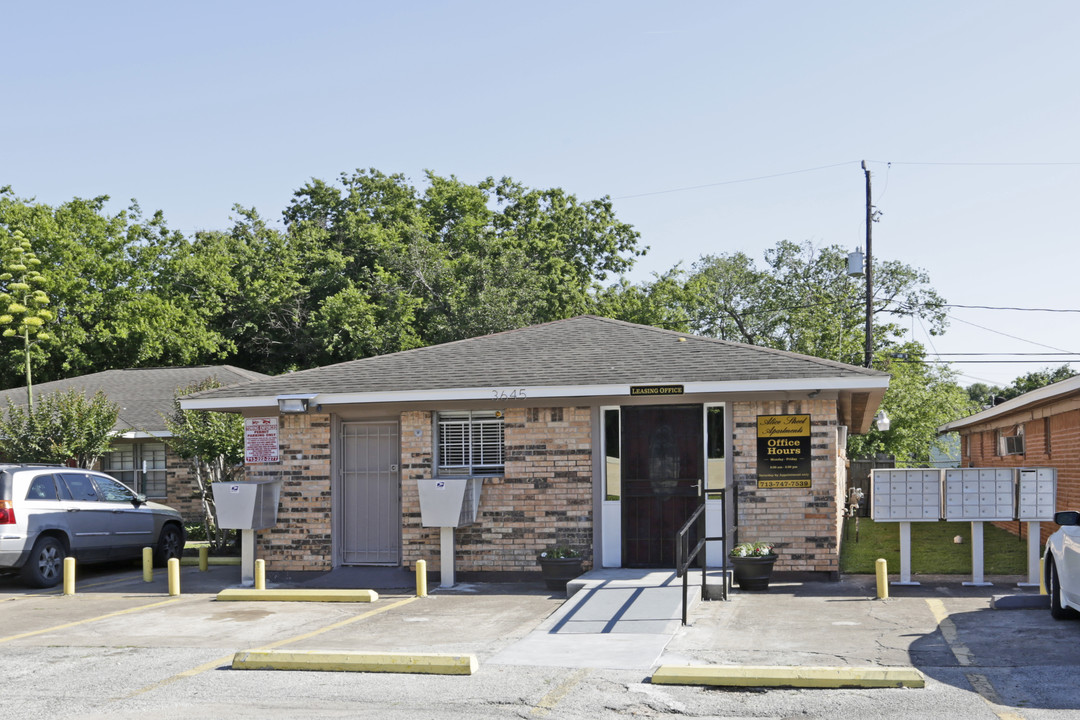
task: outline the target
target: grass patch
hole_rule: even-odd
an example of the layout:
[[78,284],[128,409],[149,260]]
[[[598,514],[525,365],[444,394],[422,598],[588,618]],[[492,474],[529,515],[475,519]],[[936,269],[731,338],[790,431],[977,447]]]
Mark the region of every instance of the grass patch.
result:
[[[967,522],[939,522],[911,522],[911,572],[923,574],[952,574],[963,575],[972,573],[971,543],[971,524]],[[898,522],[875,522],[867,517],[859,519],[859,540],[855,541],[855,519],[845,519],[844,539],[840,559],[841,571],[847,573],[874,574],[876,559],[883,558],[887,561],[890,574],[900,571],[900,531]],[[1021,538],[988,522],[983,524],[984,546],[984,573],[988,575],[1027,575],[1027,537]],[[953,539],[959,535],[964,541],[957,545]]]

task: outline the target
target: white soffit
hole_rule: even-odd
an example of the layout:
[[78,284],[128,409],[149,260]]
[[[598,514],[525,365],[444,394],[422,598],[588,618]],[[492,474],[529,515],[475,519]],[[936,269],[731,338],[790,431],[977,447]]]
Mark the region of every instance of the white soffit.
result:
[[[311,405],[325,405],[487,400],[491,402],[576,397],[631,397],[631,384],[610,384],[604,385],[561,386],[531,386],[423,389],[419,390],[351,393],[320,393],[312,395]],[[635,383],[634,387],[641,385],[682,385],[684,395],[761,392],[810,392],[818,390],[884,391],[889,385],[889,376],[860,376],[847,378],[805,378],[735,381],[689,382],[664,381]],[[278,394],[258,397],[224,397],[180,399],[181,408],[187,410],[213,410],[276,407]]]

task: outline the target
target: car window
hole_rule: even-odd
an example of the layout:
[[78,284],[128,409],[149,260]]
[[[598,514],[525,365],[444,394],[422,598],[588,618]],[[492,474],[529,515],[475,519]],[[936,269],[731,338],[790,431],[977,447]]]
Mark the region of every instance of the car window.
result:
[[53,475],[52,474],[38,476],[33,479],[28,489],[26,497],[27,500],[58,500],[57,491]]
[[131,502],[134,498],[134,493],[128,488],[121,483],[111,478],[96,475],[92,477],[97,486],[101,500],[107,502]]
[[77,501],[97,501],[99,498],[91,476],[84,473],[62,473],[59,477],[63,480],[70,492],[71,499]]

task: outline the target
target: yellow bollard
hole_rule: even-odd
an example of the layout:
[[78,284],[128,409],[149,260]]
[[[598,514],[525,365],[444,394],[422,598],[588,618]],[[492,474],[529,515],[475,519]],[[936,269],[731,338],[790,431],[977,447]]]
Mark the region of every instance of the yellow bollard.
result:
[[198,567],[201,572],[206,572],[208,569],[208,556],[209,550],[208,546],[201,546],[199,549],[199,562]]
[[416,593],[418,597],[424,598],[428,596],[427,591],[426,561],[422,559],[416,562],[415,572],[416,574]]
[[150,547],[143,547],[142,558],[143,578],[144,582],[152,582],[153,578],[153,549]]
[[63,570],[63,595],[75,595],[76,566],[75,557],[64,557]]
[[172,558],[168,560],[168,592],[169,596],[180,596],[180,561],[176,558]]
[[1043,559],[1039,564],[1040,581],[1039,582],[1039,595],[1048,595],[1047,589],[1045,583],[1045,562]]
[[256,590],[265,590],[265,560],[261,559],[257,559],[255,562],[255,574],[254,581]]
[[887,563],[885,559],[879,557],[875,564],[876,573],[877,593],[878,599],[888,599],[888,579]]

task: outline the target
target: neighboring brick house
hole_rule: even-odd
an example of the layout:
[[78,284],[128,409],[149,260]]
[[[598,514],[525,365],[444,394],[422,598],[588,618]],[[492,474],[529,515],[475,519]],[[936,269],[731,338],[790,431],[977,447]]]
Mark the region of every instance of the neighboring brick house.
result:
[[[197,521],[202,519],[202,508],[194,493],[188,463],[173,454],[168,447],[169,433],[164,418],[174,412],[173,401],[176,391],[213,378],[227,387],[266,378],[267,375],[230,366],[198,366],[174,368],[119,369],[33,385],[34,397],[38,399],[54,392],[82,391],[88,399],[101,390],[119,409],[119,417],[114,427],[118,434],[112,445],[112,450],[102,458],[99,468],[151,499],[165,503],[180,511],[187,520]],[[26,407],[26,387],[0,391],[0,412],[10,404]]]
[[[773,541],[781,552],[778,570],[837,575],[845,467],[844,442],[847,432],[866,433],[888,385],[888,374],[821,359],[595,317],[583,316],[507,332],[293,373],[233,388],[209,391],[182,400],[183,408],[229,411],[277,422],[278,461],[248,464],[248,478],[282,480],[277,526],[257,533],[257,550],[271,572],[323,572],[346,565],[408,568],[421,558],[439,572],[441,529],[423,524],[418,487],[429,479],[483,478],[476,523],[454,530],[456,576],[466,579],[508,579],[538,572],[537,552],[557,542],[580,548],[589,567],[674,567],[674,536],[685,518],[704,503],[709,535],[717,535],[724,523],[717,491],[738,489],[740,540]],[[710,563],[719,562],[719,548],[710,545]]]
[[[962,467],[1053,467],[1057,469],[1057,510],[1080,510],[1080,376],[1076,376],[1029,392],[963,419],[939,427],[939,433],[958,433],[960,440],[960,454]],[[1041,523],[1042,542],[1057,528],[1051,523]],[[1022,523],[1006,522],[996,524],[1016,533]]]

